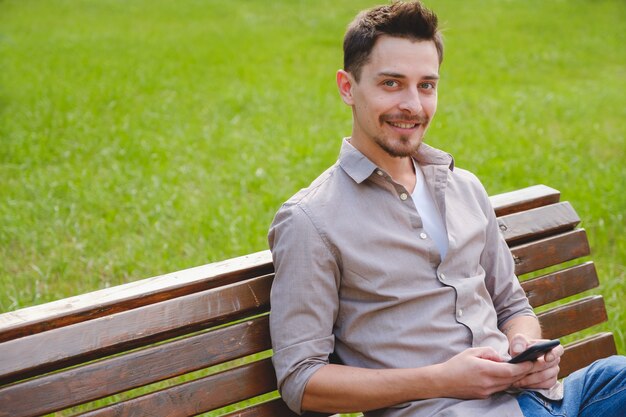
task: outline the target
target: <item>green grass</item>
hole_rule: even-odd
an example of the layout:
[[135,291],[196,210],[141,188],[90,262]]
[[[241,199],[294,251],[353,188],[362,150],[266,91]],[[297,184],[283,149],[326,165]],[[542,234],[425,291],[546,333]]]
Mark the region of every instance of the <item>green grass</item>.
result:
[[[280,204],[336,160],[341,138],[350,134],[350,113],[335,93],[334,74],[341,65],[341,38],[346,24],[358,10],[376,3],[369,1],[240,1],[2,0],[0,8],[0,312],[265,249],[267,227]],[[458,164],[477,173],[491,194],[543,182],[560,190],[579,212],[591,241],[611,319],[607,327],[616,333],[619,350],[626,353],[624,300],[626,296],[626,187],[624,179],[626,100],[626,6],[622,0],[430,1],[445,27],[446,54],[442,71],[439,111],[426,141],[453,153]]]

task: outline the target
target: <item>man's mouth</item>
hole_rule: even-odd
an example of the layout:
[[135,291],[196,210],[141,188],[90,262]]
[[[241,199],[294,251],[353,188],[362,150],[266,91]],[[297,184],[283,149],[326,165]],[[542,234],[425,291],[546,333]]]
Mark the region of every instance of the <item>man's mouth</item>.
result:
[[397,122],[388,121],[386,122],[392,126],[403,129],[412,129],[418,126],[419,124],[420,123],[415,123]]
[[397,115],[387,114],[380,116],[380,120],[381,124],[386,123],[395,128],[408,130],[417,128],[421,125],[428,123],[428,118],[424,115],[416,115],[408,117]]

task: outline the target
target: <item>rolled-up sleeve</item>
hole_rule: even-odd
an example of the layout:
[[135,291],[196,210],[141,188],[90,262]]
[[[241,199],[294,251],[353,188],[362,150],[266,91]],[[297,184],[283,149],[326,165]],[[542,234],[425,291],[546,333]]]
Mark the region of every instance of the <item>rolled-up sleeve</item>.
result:
[[275,276],[271,292],[271,300],[270,327],[273,351],[273,362],[277,377],[279,392],[289,407],[296,412],[301,413],[302,396],[307,383],[315,371],[327,363],[334,348],[333,328],[338,312],[338,289],[340,276],[337,258],[325,236],[319,232],[319,226],[304,207],[296,203],[286,203],[276,215],[269,232],[269,241],[275,268]]

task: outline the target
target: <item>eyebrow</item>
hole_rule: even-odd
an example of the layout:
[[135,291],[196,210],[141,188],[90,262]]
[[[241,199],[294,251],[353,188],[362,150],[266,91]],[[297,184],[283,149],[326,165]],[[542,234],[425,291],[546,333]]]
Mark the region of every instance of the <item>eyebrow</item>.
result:
[[[404,74],[392,72],[382,71],[377,74],[378,77],[386,77],[403,79],[407,78]],[[424,76],[423,79],[430,80],[437,80],[440,78],[439,75],[435,74],[431,74],[431,75]]]

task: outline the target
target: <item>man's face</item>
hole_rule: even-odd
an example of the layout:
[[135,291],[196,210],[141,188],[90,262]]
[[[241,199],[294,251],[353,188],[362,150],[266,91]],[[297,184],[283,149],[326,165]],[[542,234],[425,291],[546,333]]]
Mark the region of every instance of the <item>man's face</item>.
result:
[[[408,156],[415,152],[421,143],[425,132],[436,110],[437,102],[437,84],[439,77],[439,64],[437,51],[433,41],[418,41],[384,35],[377,40],[367,63],[362,67],[360,79],[357,83],[352,74],[339,72],[337,78],[343,101],[352,106],[354,123],[352,135],[353,143],[377,153],[383,152],[394,157]],[[342,77],[345,82],[342,87]]]

